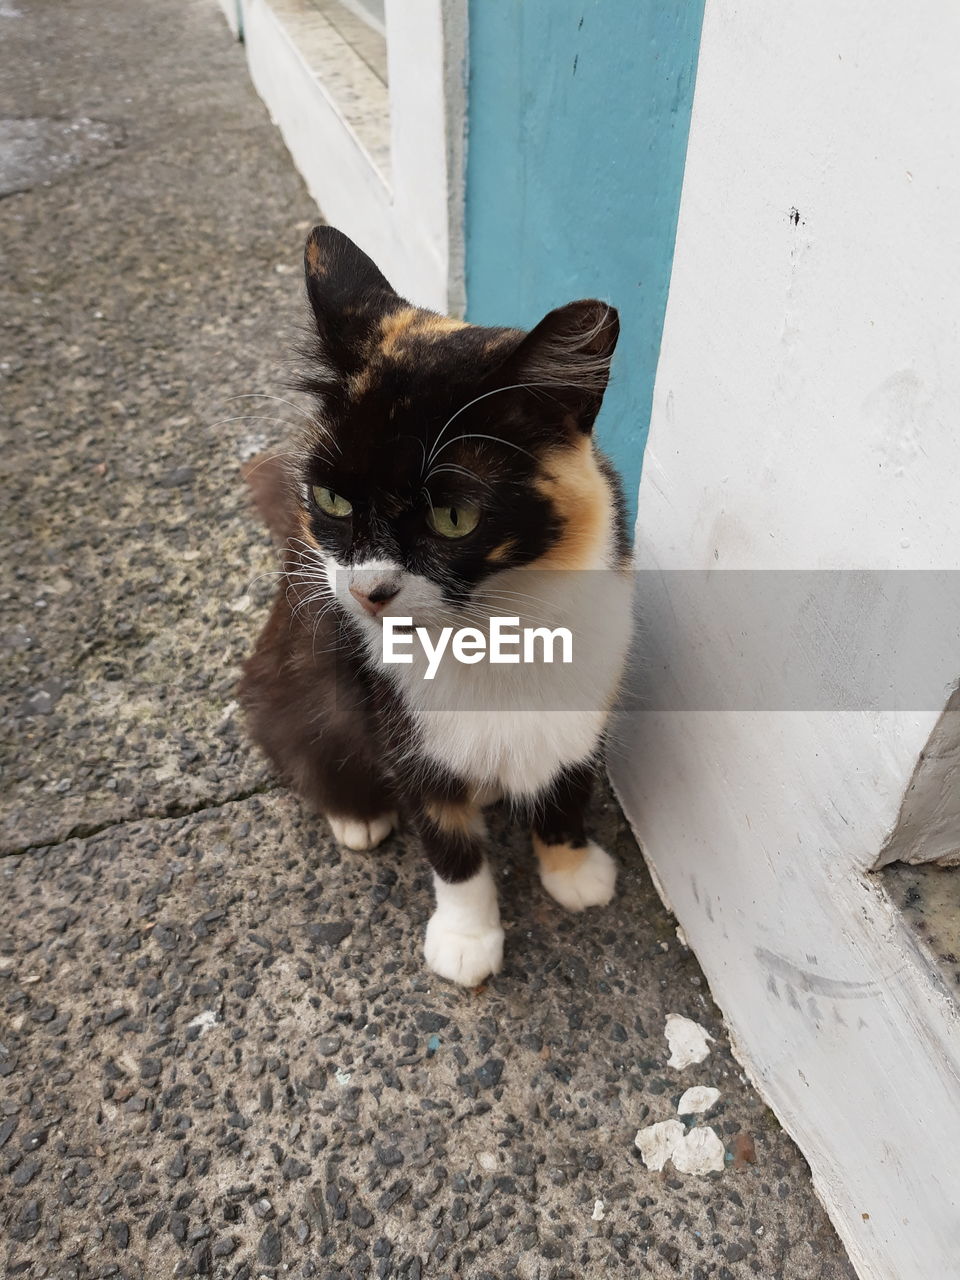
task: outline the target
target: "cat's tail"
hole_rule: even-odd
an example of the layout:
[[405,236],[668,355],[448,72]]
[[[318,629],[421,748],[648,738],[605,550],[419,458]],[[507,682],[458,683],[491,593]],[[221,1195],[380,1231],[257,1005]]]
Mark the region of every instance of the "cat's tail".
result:
[[242,465],[242,475],[249,487],[252,499],[257,512],[278,545],[285,545],[287,540],[298,535],[299,529],[297,518],[299,508],[294,481],[290,472],[288,454],[259,454]]

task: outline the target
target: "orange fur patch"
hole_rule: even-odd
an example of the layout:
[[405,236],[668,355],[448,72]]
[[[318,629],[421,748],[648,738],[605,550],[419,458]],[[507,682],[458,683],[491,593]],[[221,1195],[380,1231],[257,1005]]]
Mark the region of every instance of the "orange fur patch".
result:
[[307,244],[305,256],[307,268],[312,275],[320,275],[325,274],[325,270],[321,270],[321,259],[318,245],[315,240],[311,239]]
[[515,539],[509,538],[490,551],[486,558],[488,562],[495,563],[499,563],[505,560],[511,553],[514,549],[516,545]]
[[485,832],[485,826],[482,814],[472,801],[446,802],[427,802],[424,807],[425,814],[434,825],[447,834],[468,837],[482,836]]
[[350,397],[354,400],[359,400],[368,392],[373,384],[375,373],[373,364],[368,364],[365,368],[349,379],[348,388]]
[[566,872],[575,872],[583,863],[588,851],[586,846],[577,847],[566,844],[546,845],[537,834],[533,834],[533,847],[542,870],[547,873]]
[[595,457],[590,437],[584,436],[572,446],[558,450],[546,461],[544,473],[536,480],[537,489],[549,499],[563,522],[563,529],[556,543],[544,555],[527,567],[571,570],[597,567],[605,544],[609,542],[611,530],[611,494]]
[[418,308],[407,306],[386,315],[381,322],[380,350],[385,357],[394,354],[397,348],[417,340],[430,340],[466,327],[466,322],[458,320]]

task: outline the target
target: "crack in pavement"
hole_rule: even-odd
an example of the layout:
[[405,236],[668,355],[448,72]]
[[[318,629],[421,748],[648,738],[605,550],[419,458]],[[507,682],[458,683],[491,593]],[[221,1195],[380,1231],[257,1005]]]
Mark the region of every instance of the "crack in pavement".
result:
[[259,795],[265,795],[286,789],[281,783],[273,782],[252,787],[214,802],[203,800],[190,805],[171,806],[163,813],[145,813],[99,823],[77,823],[65,833],[54,838],[31,843],[21,847],[0,852],[0,861],[37,852],[42,852],[73,839],[87,839],[111,829],[148,821],[162,822],[176,820],[202,812],[207,812],[245,801]]

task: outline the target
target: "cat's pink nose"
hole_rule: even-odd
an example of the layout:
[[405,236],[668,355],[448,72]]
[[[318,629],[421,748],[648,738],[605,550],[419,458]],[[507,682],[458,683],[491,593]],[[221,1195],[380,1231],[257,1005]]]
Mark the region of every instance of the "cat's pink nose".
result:
[[400,588],[383,582],[366,590],[352,584],[348,587],[351,594],[371,616],[379,617],[387,605],[398,593]]

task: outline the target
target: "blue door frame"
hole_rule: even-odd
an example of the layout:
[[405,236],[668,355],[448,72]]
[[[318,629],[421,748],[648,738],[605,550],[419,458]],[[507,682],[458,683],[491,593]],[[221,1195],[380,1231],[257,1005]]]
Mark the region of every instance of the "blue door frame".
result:
[[598,425],[600,441],[623,473],[631,512],[635,506],[670,277],[704,4],[701,0],[470,0],[466,209],[467,318],[477,323],[532,325],[550,308],[578,297],[599,296],[619,308],[621,335],[610,387]]

